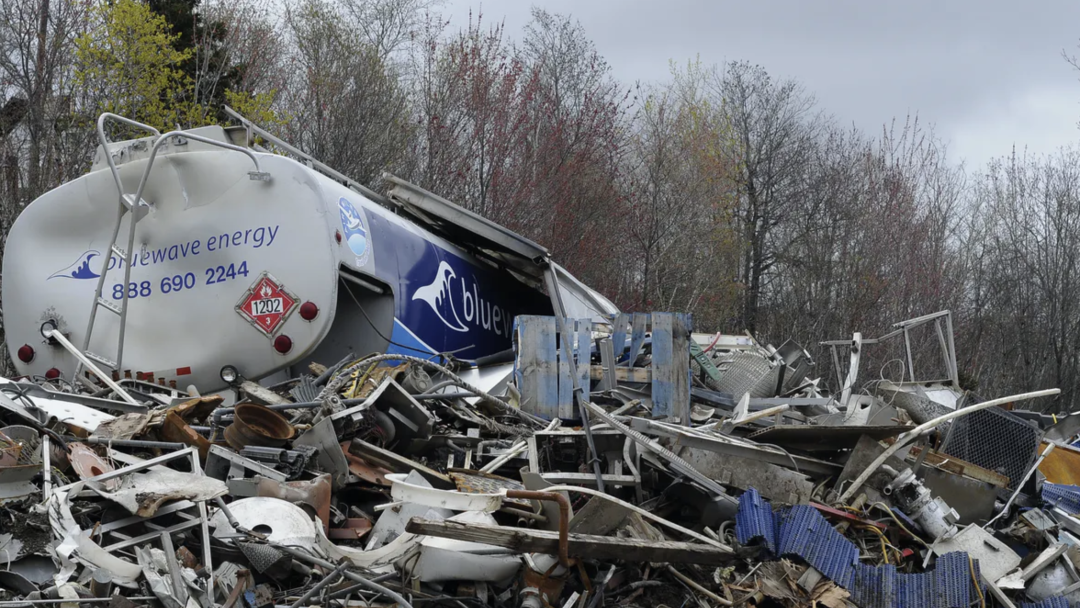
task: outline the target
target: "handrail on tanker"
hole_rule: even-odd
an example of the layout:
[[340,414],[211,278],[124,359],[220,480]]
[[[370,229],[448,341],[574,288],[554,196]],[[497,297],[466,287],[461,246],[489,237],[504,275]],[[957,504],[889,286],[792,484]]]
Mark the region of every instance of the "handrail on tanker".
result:
[[256,124],[229,106],[224,106],[224,111],[227,115],[236,120],[248,131],[249,137],[252,133],[272,143],[277,147],[309,163],[312,168],[367,197],[367,198],[392,210],[397,208],[390,200],[360,183],[337,171],[308,154],[289,144]]
[[152,149],[137,190],[133,204],[138,204],[142,199],[142,195],[156,156],[162,145],[169,140],[181,137],[214,146],[243,153],[251,159],[255,166],[255,171],[249,171],[249,179],[256,180],[269,181],[270,174],[262,171],[257,155],[247,148],[215,140],[183,131],[171,131],[159,137]]

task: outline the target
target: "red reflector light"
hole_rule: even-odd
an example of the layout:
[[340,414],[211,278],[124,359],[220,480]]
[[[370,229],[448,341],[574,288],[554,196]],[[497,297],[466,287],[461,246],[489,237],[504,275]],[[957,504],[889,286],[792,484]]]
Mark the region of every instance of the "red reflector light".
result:
[[301,318],[307,321],[311,321],[315,319],[319,312],[318,306],[314,303],[309,301],[301,305],[299,312]]
[[274,349],[281,354],[286,354],[291,350],[293,342],[287,335],[279,335],[273,342]]
[[45,378],[51,380],[59,378],[61,374],[60,370],[56,368],[51,368],[45,372]]
[[34,359],[35,355],[35,351],[29,344],[21,346],[18,350],[17,353],[18,358],[24,363],[30,363]]

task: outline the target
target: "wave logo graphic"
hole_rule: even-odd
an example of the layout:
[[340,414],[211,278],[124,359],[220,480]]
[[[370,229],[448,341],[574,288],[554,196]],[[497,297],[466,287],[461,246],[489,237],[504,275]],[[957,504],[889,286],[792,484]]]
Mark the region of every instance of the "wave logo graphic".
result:
[[347,198],[341,197],[339,201],[339,210],[341,223],[345,239],[353,253],[359,258],[359,264],[366,263],[369,250],[368,241],[368,232],[360,213]]
[[50,275],[47,280],[58,278],[81,279],[95,279],[100,277],[99,273],[94,271],[91,267],[92,260],[101,256],[100,252],[96,250],[88,250],[80,255],[72,264]]
[[467,332],[468,330],[458,315],[452,295],[453,286],[452,281],[457,278],[456,271],[445,261],[441,261],[432,283],[418,288],[412,296],[412,301],[421,300],[427,303],[438,317],[449,329],[459,332]]

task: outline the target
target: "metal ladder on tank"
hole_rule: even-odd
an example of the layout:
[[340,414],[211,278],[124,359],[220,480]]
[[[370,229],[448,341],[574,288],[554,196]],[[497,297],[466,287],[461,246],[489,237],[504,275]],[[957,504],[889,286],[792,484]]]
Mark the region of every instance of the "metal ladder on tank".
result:
[[[81,352],[70,347],[70,341],[56,339],[60,345],[71,351],[78,361],[73,377],[78,378],[83,365],[113,389],[112,378],[92,363],[96,362],[118,373],[122,366],[130,286],[131,264],[129,257],[133,250],[137,223],[146,216],[151,208],[151,204],[142,198],[154,161],[161,147],[171,139],[190,140],[243,153],[250,157],[256,170],[247,172],[251,180],[270,181],[270,174],[262,171],[257,156],[249,149],[182,131],[173,131],[163,135],[153,127],[112,113],[103,113],[97,121],[97,134],[119,194],[118,212],[108,249],[109,255],[102,267],[96,288]],[[135,194],[126,194],[105,133],[105,123],[111,120],[150,133],[156,138]],[[104,309],[119,317],[118,341],[115,359],[89,351],[93,331],[99,309]],[[103,297],[103,292],[110,263],[114,256],[124,267],[122,297],[119,305]],[[125,215],[130,215],[127,245],[126,250],[118,247],[117,242]]]

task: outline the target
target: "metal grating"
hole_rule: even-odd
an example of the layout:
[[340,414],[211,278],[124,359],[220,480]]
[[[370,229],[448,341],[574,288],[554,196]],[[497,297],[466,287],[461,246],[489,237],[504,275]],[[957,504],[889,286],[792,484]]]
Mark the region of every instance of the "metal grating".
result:
[[1064,597],[1058,596],[1045,599],[1043,601],[1035,603],[1027,602],[1023,602],[1020,604],[1020,608],[1071,608],[1070,603]]
[[715,390],[731,395],[737,400],[747,393],[754,398],[775,396],[780,372],[780,366],[757,352],[732,351],[719,353],[714,356],[714,361],[721,374],[721,379]]
[[1033,465],[1036,459],[1042,432],[1032,424],[1000,408],[993,407],[971,413],[952,422],[941,452],[987,469],[1006,475],[1010,480],[1008,490],[1015,490]]
[[1080,513],[1080,486],[1044,482],[1042,487],[1041,494],[1042,500],[1047,503],[1057,507],[1071,514],[1076,514]]
[[[736,534],[741,544],[764,538],[774,556],[799,556],[835,583],[850,591],[853,602],[863,608],[967,608],[975,597],[973,580],[981,580],[978,563],[963,552],[952,552],[939,557],[934,571],[916,574],[898,573],[893,565],[873,567],[860,563],[858,547],[830,526],[818,510],[808,505],[799,505],[773,513],[769,502],[762,499],[755,489],[749,489],[740,499],[740,506],[736,521]],[[770,545],[775,540],[775,549]]]

